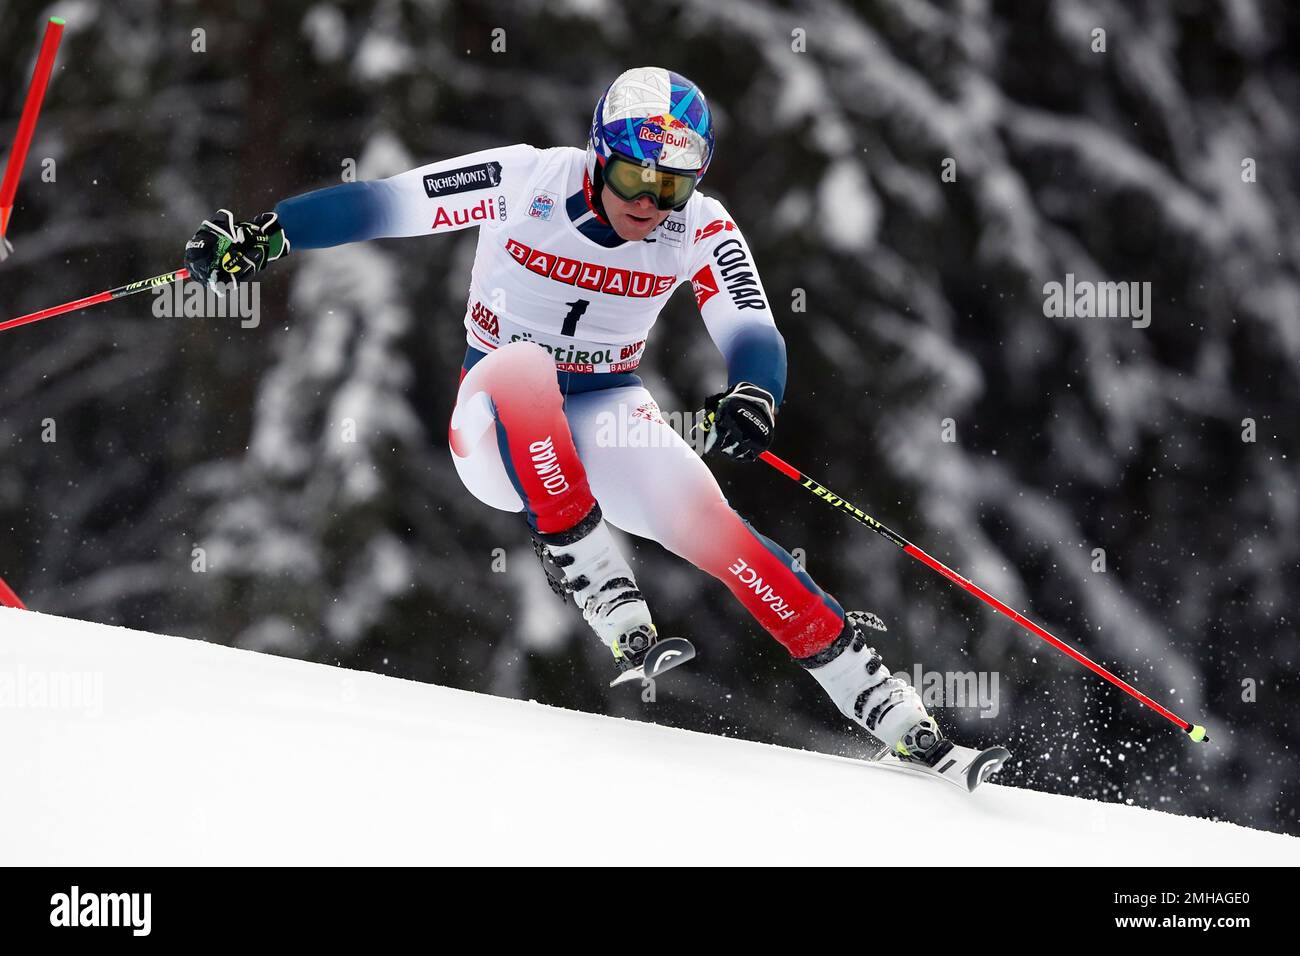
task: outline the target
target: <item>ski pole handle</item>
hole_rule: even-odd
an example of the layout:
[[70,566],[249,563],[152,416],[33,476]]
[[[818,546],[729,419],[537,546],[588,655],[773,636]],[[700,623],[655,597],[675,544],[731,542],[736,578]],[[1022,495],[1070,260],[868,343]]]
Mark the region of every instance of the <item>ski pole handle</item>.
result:
[[52,317],[162,286],[177,281],[183,281],[189,277],[188,268],[182,268],[175,271],[132,283],[12,319],[0,323],[0,333],[5,331]]

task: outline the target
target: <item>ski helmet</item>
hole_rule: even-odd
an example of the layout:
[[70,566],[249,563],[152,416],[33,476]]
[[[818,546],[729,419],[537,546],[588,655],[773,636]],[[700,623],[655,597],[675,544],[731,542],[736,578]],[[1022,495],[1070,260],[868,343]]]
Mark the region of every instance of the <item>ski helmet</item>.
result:
[[[658,67],[639,67],[624,72],[609,87],[595,106],[587,150],[588,169],[595,184],[613,157],[670,173],[690,175],[697,186],[711,162],[715,141],[712,116],[703,93],[692,81],[677,73]],[[689,194],[680,200],[683,206]]]

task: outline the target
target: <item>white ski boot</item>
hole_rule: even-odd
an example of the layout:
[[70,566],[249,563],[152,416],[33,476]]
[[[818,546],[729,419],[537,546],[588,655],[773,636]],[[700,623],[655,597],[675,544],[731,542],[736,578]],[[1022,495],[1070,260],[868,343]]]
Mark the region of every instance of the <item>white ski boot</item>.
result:
[[619,550],[602,516],[599,505],[595,505],[590,513],[570,530],[551,534],[532,533],[534,548],[542,562],[552,589],[559,595],[571,594],[586,621],[605,645],[610,648],[621,673],[614,684],[657,674],[693,657],[693,646],[680,638],[661,643],[647,605],[628,564]]
[[892,752],[901,761],[914,761],[931,766],[951,746],[932,717],[928,715],[915,689],[890,672],[875,649],[867,644],[869,630],[885,631],[886,627],[878,616],[869,612],[847,611],[844,631],[832,645],[816,655],[799,661],[821,685],[841,712],[864,728],[878,746],[873,760]]

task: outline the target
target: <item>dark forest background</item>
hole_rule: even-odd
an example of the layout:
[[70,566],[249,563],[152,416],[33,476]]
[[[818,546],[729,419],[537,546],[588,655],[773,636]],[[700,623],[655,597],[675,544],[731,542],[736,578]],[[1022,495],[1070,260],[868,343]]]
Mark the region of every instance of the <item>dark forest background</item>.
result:
[[[582,145],[596,97],[629,65],[667,65],[702,84],[716,116],[720,143],[705,185],[745,228],[790,350],[790,384],[773,449],[1185,716],[1208,724],[1213,742],[1197,748],[1167,723],[763,466],[716,465],[733,505],[786,547],[804,549],[809,572],[847,607],[875,609],[891,626],[878,645],[893,668],[997,673],[1000,712],[939,708],[949,732],[968,744],[1006,743],[1016,755],[1002,782],[1300,833],[1295,600],[1300,581],[1299,401],[1300,392],[1300,8],[1285,0],[951,0],[672,3],[420,2],[214,4],[78,0],[52,4],[0,2],[0,142],[10,142],[46,16],[70,20],[10,228],[16,254],[0,265],[0,320],[177,267],[196,224],[220,205],[250,217],[287,196],[340,181],[347,159],[368,179],[495,144]],[[609,690],[610,661],[577,615],[547,591],[518,517],[488,510],[461,488],[444,437],[465,344],[461,325],[475,235],[462,233],[295,254],[266,275],[257,329],[219,318],[156,318],[147,294],[0,335],[0,572],[35,609],[546,703],[836,753],[860,753],[861,743],[818,689],[713,581],[649,543],[626,539],[663,633],[692,636],[702,655],[649,705],[628,689]],[[723,368],[684,289],[660,318],[643,376],[665,410],[688,411],[723,384]],[[1152,322],[1044,316],[1044,284],[1067,277],[1152,283]]]

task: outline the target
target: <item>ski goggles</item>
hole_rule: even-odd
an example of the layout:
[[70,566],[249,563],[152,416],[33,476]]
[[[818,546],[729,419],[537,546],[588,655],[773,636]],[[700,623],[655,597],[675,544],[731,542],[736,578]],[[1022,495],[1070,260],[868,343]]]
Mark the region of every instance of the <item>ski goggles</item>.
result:
[[695,174],[669,171],[648,164],[644,165],[613,152],[603,166],[603,180],[615,194],[626,201],[632,201],[645,194],[654,199],[658,210],[669,210],[683,206],[694,192],[698,179]]

